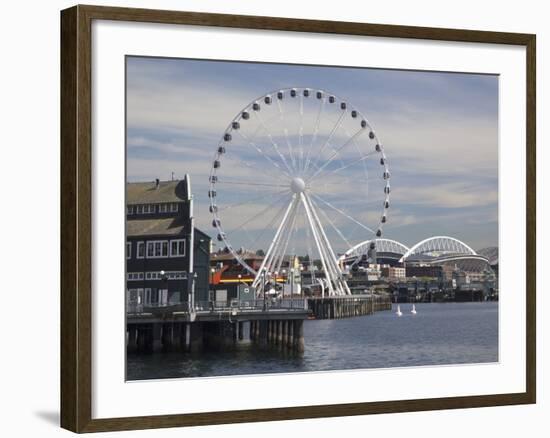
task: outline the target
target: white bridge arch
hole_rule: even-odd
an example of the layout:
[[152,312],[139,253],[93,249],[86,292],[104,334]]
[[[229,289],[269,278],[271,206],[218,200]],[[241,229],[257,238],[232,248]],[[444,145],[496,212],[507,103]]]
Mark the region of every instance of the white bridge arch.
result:
[[340,260],[342,260],[353,257],[359,257],[367,253],[371,243],[374,243],[376,251],[381,253],[406,254],[409,249],[408,247],[397,241],[390,239],[378,238],[376,239],[366,240],[354,246],[340,256]]
[[447,236],[435,236],[426,239],[416,244],[407,251],[399,261],[402,262],[415,255],[429,255],[438,257],[444,255],[477,255],[477,253],[470,247],[466,244],[455,238]]

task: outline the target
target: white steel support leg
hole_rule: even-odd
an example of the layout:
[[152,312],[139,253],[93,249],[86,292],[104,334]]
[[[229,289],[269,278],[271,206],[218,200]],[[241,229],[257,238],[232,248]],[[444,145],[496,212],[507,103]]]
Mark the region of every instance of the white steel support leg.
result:
[[[315,241],[318,249],[321,260],[322,265],[326,276],[328,277],[330,274],[327,263],[325,259],[325,250],[322,245],[318,235],[317,228],[315,224],[308,204],[304,196],[300,196],[305,209],[306,213],[313,235]],[[335,294],[332,284],[331,278],[327,278],[327,284],[331,295]]]
[[334,253],[330,244],[318,215],[310,199],[304,194],[305,201],[309,204],[311,214],[313,215],[313,218],[317,225],[318,231],[320,235],[319,237],[323,244],[327,253],[327,264],[330,270],[330,277],[327,279],[334,282],[337,295],[346,295],[351,294],[346,282],[342,277],[342,273],[338,265],[337,258]]
[[271,273],[276,272],[277,261],[281,256],[281,252],[284,245],[283,243],[290,232],[290,230],[293,225],[294,216],[296,212],[296,205],[298,201],[293,200],[293,205],[288,215],[285,223],[281,229],[277,240],[274,246],[269,258],[264,265],[266,270]]
[[298,213],[298,210],[300,205],[298,200],[295,201],[295,206],[290,216],[289,223],[288,233],[286,237],[285,242],[280,253],[279,257],[276,261],[274,265],[276,272],[281,272],[282,265],[284,261],[285,254],[292,236],[292,231],[295,225]]
[[255,288],[257,288],[259,283],[260,283],[261,275],[266,265],[266,262],[271,258],[274,248],[278,241],[281,234],[281,231],[284,227],[287,221],[290,212],[295,202],[296,196],[294,196],[288,207],[285,212],[283,219],[277,230],[268,250],[257,273],[256,277],[252,285]]

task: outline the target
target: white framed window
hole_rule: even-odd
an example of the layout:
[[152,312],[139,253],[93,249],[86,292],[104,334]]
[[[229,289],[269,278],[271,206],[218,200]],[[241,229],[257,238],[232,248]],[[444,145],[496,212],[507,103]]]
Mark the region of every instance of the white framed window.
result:
[[154,258],[154,243],[153,241],[149,241],[148,243],[147,241],[147,250],[146,255],[147,253],[147,258]]
[[145,206],[141,205],[137,205],[135,208],[136,215],[137,214],[142,214],[143,212],[143,207]]
[[177,212],[178,210],[178,204],[176,203],[171,203],[170,206],[170,211],[173,212]]
[[143,280],[144,278],[144,273],[142,272],[129,272],[131,273],[127,273],[127,280],[130,281],[134,281]]
[[164,258],[169,256],[169,245],[167,240],[163,241],[147,241],[147,258]]
[[137,243],[136,257],[137,259],[141,259],[145,258],[145,242],[141,241]]
[[143,213],[148,214],[154,214],[156,210],[155,205],[156,204],[147,204],[143,206]]
[[131,258],[131,254],[132,246],[131,242],[127,242],[126,245],[126,258],[129,259]]
[[159,212],[161,213],[165,213],[169,212],[169,205],[171,204],[164,203],[159,205]]
[[134,214],[134,206],[130,205],[128,206],[127,207],[127,214],[130,215]]
[[144,296],[143,293],[141,297],[138,297],[138,304],[139,304],[143,303],[141,302],[150,303],[151,292],[151,288],[145,288],[144,291]]
[[170,243],[170,257],[180,257],[185,256],[185,239],[177,239],[175,240],[171,240]]
[[[143,280],[144,278],[147,280],[164,280],[162,279],[171,280],[181,280],[187,278],[187,271],[166,271],[162,275],[160,271],[153,271],[149,272],[146,272],[144,277],[144,273],[128,273],[128,280],[139,280],[137,279]],[[130,278],[131,274],[136,274],[136,277],[131,276]]]

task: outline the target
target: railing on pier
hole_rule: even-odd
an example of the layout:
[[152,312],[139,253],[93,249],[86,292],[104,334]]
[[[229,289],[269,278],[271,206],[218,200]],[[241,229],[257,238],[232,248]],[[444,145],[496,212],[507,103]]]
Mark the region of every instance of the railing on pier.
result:
[[[271,299],[243,300],[240,301],[236,299],[217,301],[196,301],[194,309],[198,313],[219,312],[228,312],[237,311],[241,313],[246,312],[271,311],[285,310],[286,311],[303,311],[308,309],[307,300],[302,298],[286,298],[282,299],[278,298],[269,298]],[[127,303],[126,310],[130,314],[156,313],[163,310],[167,310],[189,312],[189,304],[186,302],[179,304],[165,304],[153,303],[147,304]]]

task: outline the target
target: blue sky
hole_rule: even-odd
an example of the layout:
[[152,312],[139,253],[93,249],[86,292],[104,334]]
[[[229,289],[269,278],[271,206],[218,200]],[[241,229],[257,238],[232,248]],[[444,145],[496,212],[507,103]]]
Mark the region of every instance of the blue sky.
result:
[[[498,77],[484,75],[334,67],[325,67],[129,57],[127,61],[127,173],[129,181],[167,180],[173,171],[178,179],[190,173],[195,199],[195,210],[198,226],[214,236],[208,206],[208,178],[217,145],[230,121],[247,104],[270,91],[290,87],[306,87],[330,91],[351,104],[367,118],[384,146],[391,173],[391,205],[383,236],[411,245],[431,235],[449,235],[464,241],[475,249],[496,245],[498,241]],[[356,184],[343,179],[338,184],[338,192],[331,195],[335,205],[344,205],[354,218],[372,222],[375,227],[380,210],[366,199],[372,194],[357,190]],[[371,237],[360,228],[339,219],[336,210],[322,214],[337,226],[326,225],[330,240],[338,253],[347,246],[335,233],[339,228],[353,244]],[[270,175],[255,157],[253,150],[247,151],[244,146],[233,149],[247,159],[246,178],[252,169],[258,172],[257,182]],[[269,204],[267,199],[233,216],[248,217]],[[235,246],[249,246],[244,236],[234,232]],[[236,202],[241,195],[232,190],[230,195],[222,189],[227,201]],[[222,167],[225,176],[237,171],[235,165]],[[356,181],[360,174],[349,173],[349,177]],[[304,139],[312,140],[311,133],[304,132]],[[370,190],[380,191],[374,180]]]

